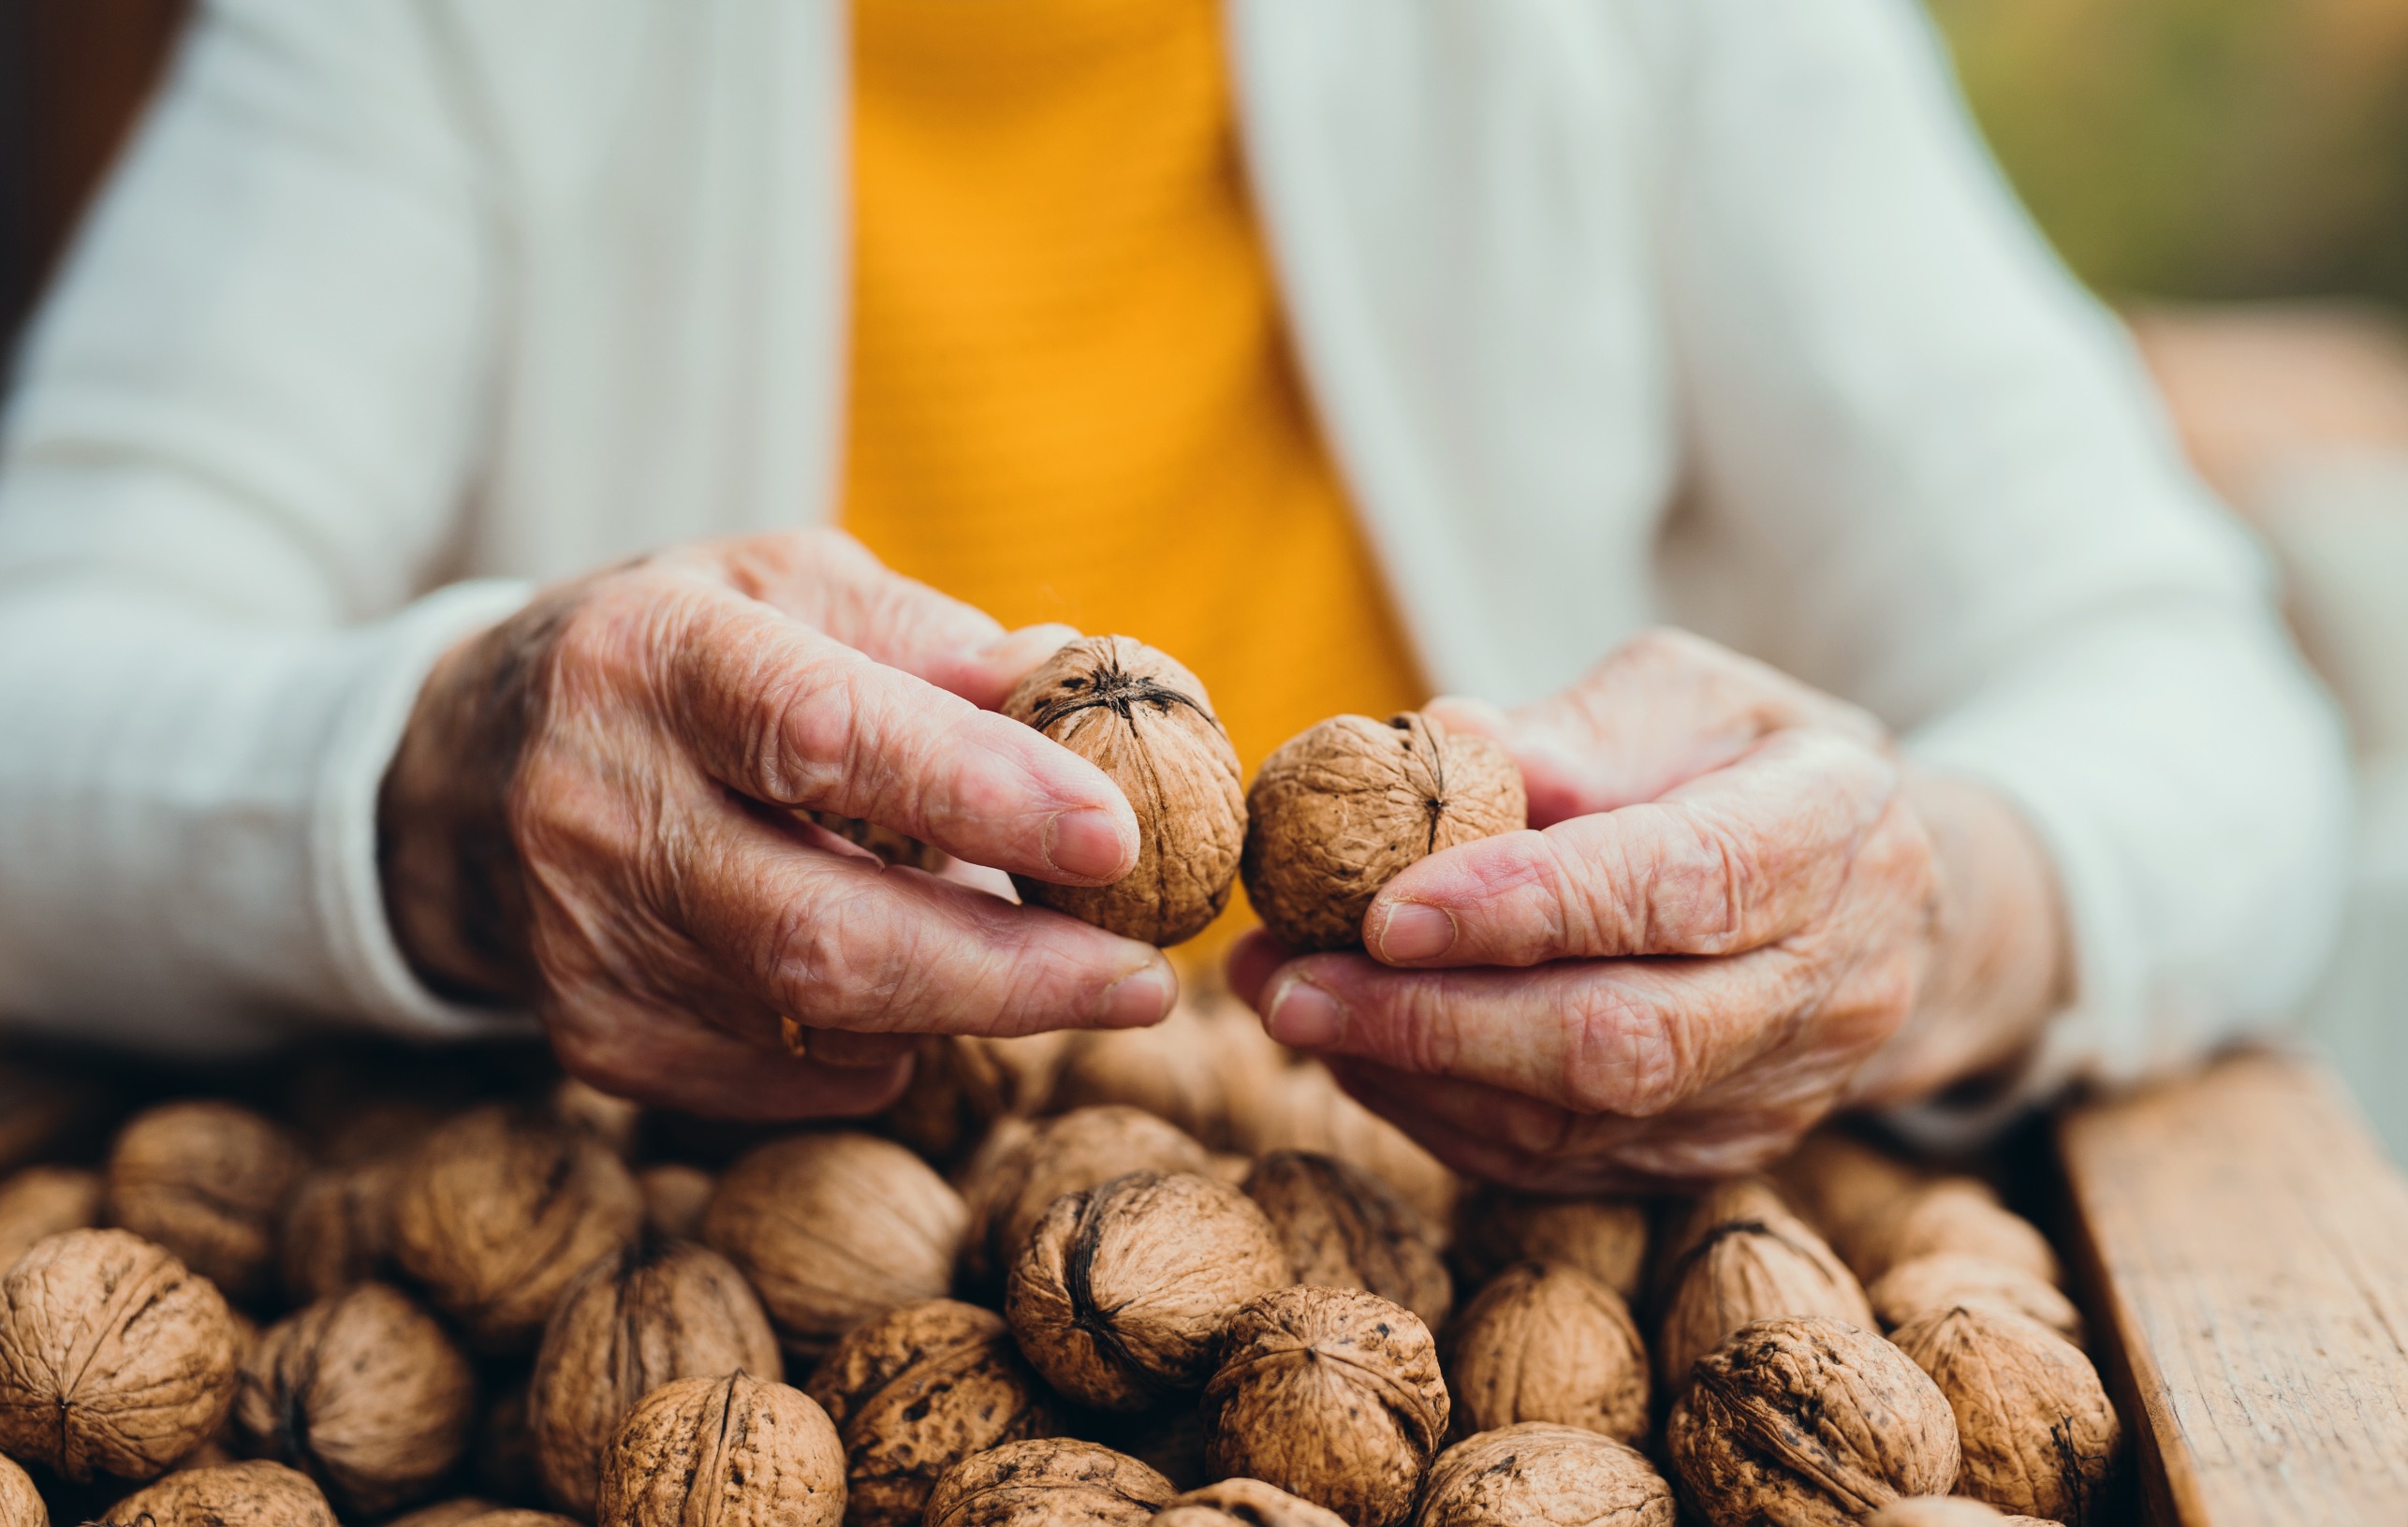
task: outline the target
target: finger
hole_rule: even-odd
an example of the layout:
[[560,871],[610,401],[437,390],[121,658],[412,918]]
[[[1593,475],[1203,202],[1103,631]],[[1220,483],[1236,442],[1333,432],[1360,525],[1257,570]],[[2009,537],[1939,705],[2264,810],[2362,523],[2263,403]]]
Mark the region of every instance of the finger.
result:
[[1256,927],[1248,930],[1234,941],[1225,962],[1225,972],[1230,992],[1249,1006],[1261,1011],[1260,994],[1276,970],[1297,958],[1299,952],[1281,943],[1264,929]]
[[1021,906],[918,871],[799,848],[769,824],[727,803],[707,801],[683,819],[663,889],[665,918],[701,949],[712,967],[772,1011],[810,1027],[884,1035],[946,1033],[1007,1035],[1057,1028],[1143,1026],[1164,1018],[1177,994],[1177,982],[1162,951],[1055,913]]
[[573,1075],[605,1091],[651,1107],[668,1108],[703,1116],[771,1121],[866,1116],[888,1108],[908,1084],[913,1064],[908,1056],[876,1069],[834,1068],[800,1058],[767,1052],[743,1039],[685,1018],[623,1001],[588,1008],[575,1017],[547,1012],[546,1020],[563,1065]]
[[669,726],[716,780],[759,801],[867,819],[976,863],[1064,883],[1100,884],[1128,873],[1138,855],[1137,820],[1124,796],[1100,770],[1031,728],[989,712],[752,601],[723,593],[687,599],[657,652],[653,687]]
[[1898,801],[1899,777],[1891,762],[1853,740],[1823,729],[1794,729],[1769,737],[1737,763],[1677,787],[1657,800],[1462,844],[1410,865],[1382,888],[1365,918],[1366,946],[1379,959],[1399,965],[1530,964],[1563,959],[1668,954],[1716,955],[1742,952],[1791,935],[1830,906],[1849,876],[1857,849]]

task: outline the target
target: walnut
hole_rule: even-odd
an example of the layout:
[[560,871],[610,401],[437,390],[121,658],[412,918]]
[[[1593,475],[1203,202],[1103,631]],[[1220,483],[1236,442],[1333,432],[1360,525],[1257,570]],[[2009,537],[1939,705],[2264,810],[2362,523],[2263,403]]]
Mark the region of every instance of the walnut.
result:
[[1917,1496],[1902,1497],[1864,1519],[1864,1527],[2062,1527],[2058,1523],[2026,1516],[2006,1516],[1987,1504],[1962,1496]]
[[935,874],[951,862],[948,855],[928,844],[898,830],[858,817],[851,817],[826,811],[812,810],[805,813],[813,823],[848,843],[870,853],[888,865],[901,865]]
[[1221,1332],[1241,1305],[1293,1280],[1287,1258],[1263,1212],[1240,1191],[1207,1175],[1139,1171],[1056,1199],[1024,1248],[1008,1279],[1005,1312],[1024,1356],[1057,1389],[1084,1403],[1115,1411],[1139,1411],[1177,1391],[1199,1388],[1211,1373]]
[[927,1527],[1142,1527],[1176,1494],[1168,1480],[1138,1461],[1099,1445],[1064,1437],[1010,1442],[961,1461],[936,1481],[923,1520]]
[[1450,1358],[1446,1364],[1457,1429],[1465,1435],[1525,1422],[1545,1422],[1577,1427],[1635,1444],[1648,1432],[1650,1383],[1645,1347],[1621,1295],[1586,1274],[1562,1264],[1522,1263],[1499,1275],[1467,1306],[1448,1333]]
[[1923,1372],[1887,1341],[1845,1323],[1815,1314],[1758,1320],[1696,1362],[1692,1382],[1671,1409],[1664,1445],[1690,1505],[1713,1527],[1749,1527],[1770,1520],[1793,1527],[1843,1527],[1900,1496],[1945,1492],[1957,1478],[1960,1461],[1957,1429],[1946,1400]]
[[1671,1487],[1641,1452],[1590,1430],[1530,1421],[1474,1435],[1447,1449],[1434,1461],[1425,1484],[1414,1527],[1523,1527],[1527,1524],[1557,1524],[1566,1527],[1675,1527],[1677,1513]]
[[384,1527],[462,1527],[505,1509],[494,1503],[475,1497],[459,1497],[421,1507],[388,1521]]
[[1790,1156],[1769,1167],[1769,1173],[1787,1200],[1843,1257],[1854,1263],[1856,1241],[1890,1206],[1930,1180],[1930,1174],[1836,1126],[1827,1126],[1807,1136]]
[[1283,1150],[1258,1159],[1243,1181],[1243,1189],[1268,1215],[1299,1285],[1363,1288],[1408,1308],[1434,1330],[1444,1325],[1452,1305],[1453,1286],[1426,1223],[1384,1182],[1363,1169],[1324,1154]]
[[965,1281],[977,1287],[1001,1281],[1056,1197],[1089,1189],[1109,1179],[1135,1170],[1205,1172],[1211,1164],[1203,1147],[1175,1126],[1132,1107],[1109,1106],[1079,1109],[1001,1136],[992,1150],[982,1147],[968,1171],[969,1228],[963,1240],[962,1261]]
[[844,1458],[834,1429],[819,1406],[798,1389],[739,1372],[724,1377],[679,1379],[653,1389],[619,1426],[603,1464],[595,1520],[605,1527],[677,1527],[703,1521],[717,1527],[837,1527],[846,1504]]
[[1259,1480],[1235,1476],[1182,1494],[1153,1519],[1154,1527],[1346,1527],[1344,1520],[1333,1513]]
[[1407,712],[1381,722],[1361,715],[1341,715],[1318,724],[1282,744],[1265,760],[1249,790],[1242,874],[1249,902],[1273,935],[1295,949],[1338,949],[1361,945],[1363,918],[1379,889],[1410,863],[1448,847],[1527,826],[1527,801],[1519,770],[1502,745],[1477,734],[1452,732],[1420,712]]
[[793,1136],[757,1147],[738,1160],[723,1177],[704,1218],[703,1239],[738,1267],[756,1289],[781,1340],[791,1353],[815,1358],[851,1328],[890,1308],[947,1293],[967,1214],[960,1197],[931,1168],[901,1145],[859,1133],[834,1132]]
[[1996,1305],[1966,1304],[1932,1311],[1900,1328],[1892,1339],[1935,1382],[1955,1414],[1964,1463],[1955,1490],[2011,1512],[2085,1522],[2103,1486],[2119,1436],[2119,1421],[2090,1359],[2046,1326]]
[[1885,1329],[1894,1329],[1924,1313],[1960,1303],[1997,1303],[2043,1323],[2078,1347],[2084,1344],[2086,1327],[2078,1311],[2062,1290],[2024,1270],[1963,1253],[1934,1253],[1895,1265],[1866,1289],[1869,1300]]
[[1412,1313],[1368,1292],[1298,1286],[1266,1294],[1242,1309],[1226,1332],[1224,1357],[1203,1393],[1208,1462],[1213,1475],[1257,1477],[1335,1512],[1357,1527],[1393,1527],[1406,1518],[1426,1466],[1446,1430],[1450,1404],[1430,1332]]
[[250,1452],[299,1468],[316,1481],[338,1505],[364,1515],[381,1515],[427,1493],[463,1455],[475,1412],[475,1376],[466,1359],[433,1318],[407,1297],[385,1285],[370,1282],[313,1304],[270,1328],[242,1367],[234,1417]]
[[[583,1527],[576,1519],[545,1511],[519,1508],[495,1508],[460,1520],[458,1527]],[[385,1527],[401,1527],[401,1523],[388,1523]]]
[[491,1396],[479,1419],[473,1443],[470,1472],[478,1490],[502,1500],[539,1499],[543,1491],[537,1468],[530,1411],[530,1382],[523,1378],[504,1384]]
[[318,1487],[301,1473],[272,1461],[257,1461],[216,1466],[180,1470],[113,1506],[102,1527],[337,1527],[337,1519]]
[[756,1296],[727,1258],[697,1243],[646,1236],[587,1268],[564,1294],[546,1327],[529,1388],[529,1418],[538,1475],[552,1504],[581,1518],[592,1516],[603,1454],[623,1417],[651,1390],[676,1378],[721,1376],[736,1370],[774,1374],[782,1370],[778,1343]]
[[1876,1325],[1862,1287],[1827,1244],[1758,1180],[1740,1179],[1721,1185],[1701,1199],[1673,1241],[1667,1272],[1670,1293],[1661,1311],[1655,1349],[1657,1376],[1674,1393],[1685,1386],[1693,1364],[1743,1326],[1773,1316],[1824,1315],[1869,1329]]
[[1256,1156],[1283,1149],[1319,1152],[1360,1167],[1389,1184],[1433,1227],[1451,1225],[1461,1186],[1455,1174],[1392,1123],[1345,1094],[1319,1062],[1302,1062],[1259,1077],[1249,1083],[1253,1095],[1233,1111],[1233,1148]]
[[1047,1109],[1054,1112],[1107,1104],[1131,1105],[1174,1123],[1211,1149],[1232,1148],[1241,1136],[1237,1115],[1251,1105],[1265,1079],[1290,1065],[1288,1054],[1264,1033],[1258,1020],[1236,1003],[1182,1000],[1163,1022],[1144,1028],[1076,1032],[1065,1042]]
[[947,1166],[966,1158],[999,1118],[1032,1115],[1046,1106],[1053,1092],[1056,1069],[1073,1031],[1055,1030],[1009,1038],[936,1035],[924,1037],[917,1047],[913,1076],[905,1090],[883,1118],[886,1130],[925,1158]]
[[717,1183],[712,1174],[698,1167],[681,1163],[665,1163],[647,1167],[636,1176],[644,1202],[647,1227],[659,1236],[690,1240],[698,1238],[701,1221]]
[[95,1172],[68,1167],[37,1166],[22,1168],[0,1183],[0,1273],[4,1271],[37,1241],[63,1231],[91,1227],[99,1221],[103,1182]]
[[237,1302],[249,1302],[268,1292],[279,1222],[286,1199],[307,1165],[300,1140],[288,1131],[249,1109],[228,1102],[203,1100],[166,1104],[146,1110],[129,1121],[115,1139],[106,1169],[105,1213],[109,1222],[159,1244]]
[[1125,794],[1137,816],[1140,838],[1138,863],[1123,879],[1099,888],[1067,887],[1015,875],[1023,901],[1061,911],[1127,937],[1167,946],[1198,933],[1227,904],[1246,831],[1245,800],[1237,754],[1197,677],[1168,656],[1123,636],[1079,638],[1021,679],[1001,709],[1098,766]]
[[1852,1249],[1851,1264],[1867,1283],[1877,1279],[1890,1268],[1926,1255],[1944,1252],[1969,1255],[2022,1270],[2052,1285],[2060,1282],[2061,1269],[2052,1248],[2034,1226],[2002,1206],[1993,1191],[1976,1179],[1959,1177],[1933,1181],[1894,1202],[1858,1239]]
[[427,1136],[404,1165],[392,1199],[393,1255],[478,1348],[521,1351],[534,1344],[561,1293],[582,1269],[633,1239],[640,1225],[643,1206],[635,1182],[616,1155],[586,1133],[536,1112],[497,1105],[465,1112]]
[[939,1298],[902,1306],[855,1329],[828,1356],[804,1388],[834,1423],[849,1461],[847,1521],[853,1527],[917,1527],[938,1477],[963,1459],[1006,1443],[1053,1434],[1060,1425],[1048,1393],[1018,1350],[1003,1319],[991,1311]]
[[574,1077],[564,1077],[552,1086],[545,1106],[560,1121],[587,1132],[625,1161],[635,1154],[643,1125],[643,1111],[639,1104],[607,1094]]
[[349,1286],[385,1274],[391,1249],[392,1199],[404,1167],[400,1156],[386,1156],[345,1167],[320,1167],[302,1177],[283,1215],[277,1259],[284,1286],[290,1298],[305,1302],[327,1298]]
[[1478,1286],[1507,1266],[1535,1259],[1572,1267],[1608,1285],[1626,1300],[1638,1297],[1650,1242],[1647,1215],[1638,1202],[1616,1197],[1556,1198],[1528,1196],[1488,1185],[1465,1197],[1458,1211],[1452,1252],[1468,1286]]
[[137,1481],[154,1478],[217,1431],[235,1397],[235,1329],[221,1294],[163,1249],[121,1229],[66,1231],[36,1244],[0,1278],[0,1449],[81,1483],[100,1472]]
[[4,1456],[0,1456],[0,1527],[50,1527],[47,1508],[37,1489],[22,1469]]

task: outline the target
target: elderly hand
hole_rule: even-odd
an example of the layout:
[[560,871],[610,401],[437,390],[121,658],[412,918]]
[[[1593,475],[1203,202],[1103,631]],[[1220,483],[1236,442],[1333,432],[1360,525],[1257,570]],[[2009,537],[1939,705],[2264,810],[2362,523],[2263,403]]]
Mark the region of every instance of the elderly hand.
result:
[[1489,732],[1515,754],[1530,791],[1533,829],[1462,845],[1413,864],[1384,888],[1364,919],[1367,951],[1296,958],[1258,932],[1232,953],[1232,979],[1281,1041],[1322,1055],[1351,1091],[1461,1169],[1541,1190],[1577,1191],[1723,1174],[1769,1161],[1838,1105],[1915,1097],[2008,1061],[2027,1046],[2060,993],[2063,939],[2046,857],[2009,807],[1975,786],[1914,776],[1865,713],[1697,638],[1652,632],[1625,646],[1571,691],[1510,716],[1466,701],[1432,706],[1449,725]]
[[[813,531],[691,548],[639,561],[549,591],[509,622],[449,653],[425,683],[379,801],[388,907],[405,953],[432,986],[456,996],[532,1004],[570,1072],[616,1094],[702,1111],[771,1118],[864,1112],[885,1106],[906,1080],[911,1036],[929,1030],[1001,1035],[1063,1025],[1146,1025],[1167,1013],[1177,983],[1160,951],[950,878],[888,865],[807,820],[806,810],[869,820],[978,865],[1073,885],[1109,882],[1135,864],[1138,830],[1125,798],[1099,770],[1026,727],[989,712],[1019,677],[1075,632],[1054,626],[1006,634],[991,618],[888,570],[849,536]],[[785,1019],[802,1025],[803,1055],[789,1052]]]

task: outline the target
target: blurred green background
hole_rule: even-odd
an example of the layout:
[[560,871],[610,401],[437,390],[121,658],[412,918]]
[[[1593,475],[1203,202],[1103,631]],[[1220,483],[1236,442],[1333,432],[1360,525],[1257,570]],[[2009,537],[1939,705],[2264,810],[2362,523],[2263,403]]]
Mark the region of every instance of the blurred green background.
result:
[[1963,85],[1998,156],[2037,218],[2076,270],[2109,298],[2247,299],[2291,296],[2356,296],[2408,306],[2408,0],[1927,0],[1954,50]]

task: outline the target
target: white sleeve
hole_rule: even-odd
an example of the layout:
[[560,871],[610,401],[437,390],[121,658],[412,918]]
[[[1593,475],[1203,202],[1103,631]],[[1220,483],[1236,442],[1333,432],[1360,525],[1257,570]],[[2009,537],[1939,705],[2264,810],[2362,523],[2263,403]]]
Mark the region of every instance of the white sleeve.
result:
[[20,1026],[186,1050],[225,1050],[328,1019],[418,1033],[465,1032],[520,1021],[446,1006],[414,982],[386,927],[377,885],[374,812],[377,786],[422,675],[442,649],[524,598],[515,584],[468,585],[412,603],[437,578],[480,447],[500,295],[487,187],[418,10],[396,0],[223,0],[198,19],[165,93],[82,236],[22,355],[0,453],[0,1014]]
[[1670,0],[1649,22],[1664,51],[1666,254],[1701,537],[1732,567],[1736,634],[1772,661],[1881,713],[1924,765],[1986,781],[2018,804],[2054,857],[2078,955],[2078,989],[2025,1083],[2026,1096],[2073,1078],[2131,1079],[2285,1013],[2321,968],[2338,923],[2350,792],[2339,724],[2283,632],[2258,551],[2183,467],[2122,329],[2060,267],[2014,202],[1965,118],[1929,24],[1908,0]]

